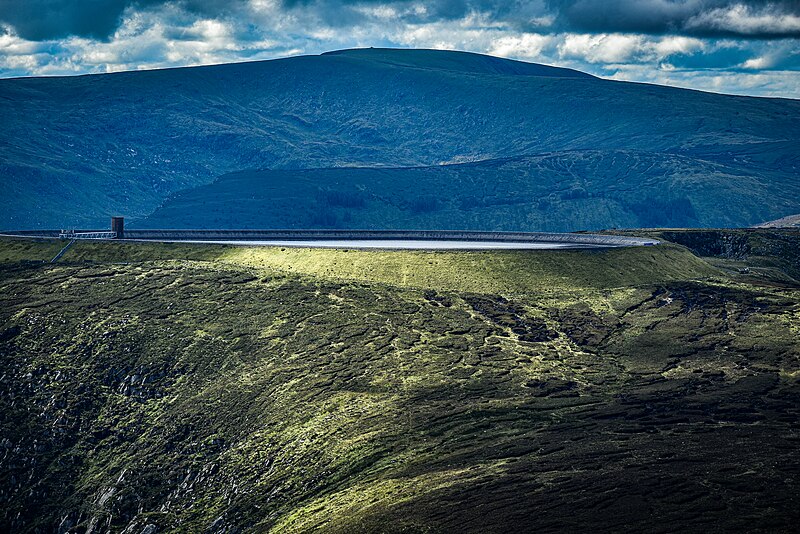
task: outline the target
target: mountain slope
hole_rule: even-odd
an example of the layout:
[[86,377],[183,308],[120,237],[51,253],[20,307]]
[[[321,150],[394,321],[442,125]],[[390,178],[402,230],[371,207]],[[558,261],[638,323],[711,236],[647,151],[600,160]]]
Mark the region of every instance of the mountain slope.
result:
[[[139,218],[151,212],[171,193],[207,183],[227,172],[257,168],[286,169],[353,166],[418,166],[575,150],[664,152],[723,163],[746,157],[771,171],[797,175],[800,137],[800,101],[727,96],[649,85],[608,81],[565,70],[469,54],[435,51],[369,49],[252,63],[74,77],[0,80],[0,169],[5,195],[0,228],[103,224],[111,212]],[[639,180],[632,176],[627,187],[636,188]]]
[[584,531],[652,531],[661,524],[678,531],[793,531],[799,520],[800,472],[797,451],[800,358],[797,286],[727,275],[681,247],[668,245],[584,252],[382,252],[78,241],[57,264],[44,266],[29,260],[52,258],[60,243],[0,238],[0,532],[434,532],[492,533]]
[[321,56],[335,56],[396,66],[448,71],[459,73],[469,73],[483,75],[550,76],[564,78],[597,79],[592,75],[571,69],[524,62],[474,53],[457,51],[407,49],[409,50],[367,48],[369,49],[351,49],[326,52]]
[[434,228],[488,230],[563,231],[617,227],[687,226],[696,227],[740,227],[800,208],[800,182],[794,176],[740,162],[721,163],[673,154],[613,150],[557,152],[541,156],[518,157],[464,164],[408,168],[351,168],[247,171],[224,175],[210,184],[175,194],[149,217],[134,226],[154,228],[380,228],[421,229]]
[[775,228],[796,227],[800,227],[800,214],[796,214],[780,218],[781,219],[765,222],[755,225],[755,227],[760,228]]

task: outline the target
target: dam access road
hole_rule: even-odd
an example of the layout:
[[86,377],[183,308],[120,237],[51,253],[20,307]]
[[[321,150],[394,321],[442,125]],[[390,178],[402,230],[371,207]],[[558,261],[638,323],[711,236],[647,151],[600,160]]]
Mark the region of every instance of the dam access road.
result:
[[66,232],[59,230],[47,230],[7,232],[2,235],[21,237],[76,239],[113,239],[118,241],[223,244],[243,246],[261,246],[315,248],[409,250],[519,250],[590,249],[658,245],[658,241],[652,239],[580,233],[510,232],[429,231],[321,230],[126,230],[118,233],[101,230],[81,230]]

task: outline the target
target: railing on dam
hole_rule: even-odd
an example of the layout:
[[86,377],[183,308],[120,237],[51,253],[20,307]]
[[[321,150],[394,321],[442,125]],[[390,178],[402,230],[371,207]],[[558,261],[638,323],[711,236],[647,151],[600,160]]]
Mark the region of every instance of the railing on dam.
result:
[[59,239],[68,239],[72,240],[79,239],[94,240],[101,239],[99,240],[116,239],[117,237],[117,233],[112,231],[64,231],[59,234]]

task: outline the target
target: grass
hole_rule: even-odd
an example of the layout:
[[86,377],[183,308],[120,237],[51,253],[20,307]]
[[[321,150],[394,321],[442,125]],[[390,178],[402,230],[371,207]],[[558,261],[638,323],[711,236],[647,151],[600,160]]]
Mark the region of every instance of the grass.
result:
[[2,240],[0,272],[0,530],[97,529],[178,532],[235,529],[258,532],[495,532],[578,529],[590,523],[600,530],[644,530],[663,523],[682,529],[789,529],[798,521],[796,444],[799,358],[800,296],[794,286],[757,286],[731,278],[677,246],[591,252],[479,253],[377,252],[115,243],[79,243],[56,265],[22,262],[46,256],[57,243]]
[[275,269],[332,279],[345,279],[384,283],[402,287],[431,288],[441,290],[498,293],[524,293],[566,288],[599,288],[627,286],[714,276],[718,272],[683,249],[669,245],[663,247],[577,251],[492,252],[346,251],[341,250],[254,248],[231,250],[224,260],[259,268]]
[[[454,252],[428,251],[366,251],[327,249],[269,247],[250,247],[172,243],[77,242],[62,258],[61,262],[133,262],[167,260],[210,261],[334,280],[354,280],[403,287],[429,288],[440,290],[509,294],[548,291],[555,289],[622,287],[719,276],[720,272],[681,247],[673,245],[587,251],[552,251]],[[46,257],[55,248],[51,242],[32,242],[25,240],[9,240],[7,247],[12,260],[29,255],[36,258]]]
[[23,261],[38,262],[48,262],[58,254],[58,252],[69,242],[52,239],[23,239],[0,237],[0,263],[15,263]]

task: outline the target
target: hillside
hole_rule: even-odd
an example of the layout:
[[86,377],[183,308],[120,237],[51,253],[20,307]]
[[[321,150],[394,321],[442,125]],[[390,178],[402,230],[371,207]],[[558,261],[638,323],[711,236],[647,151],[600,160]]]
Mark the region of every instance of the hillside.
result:
[[[726,218],[702,206],[744,196],[753,188],[762,197],[750,207],[739,202],[730,224],[751,224],[799,212],[794,189],[784,192],[787,184],[796,185],[800,136],[800,101],[728,96],[651,85],[602,80],[574,71],[470,54],[443,51],[366,49],[261,62],[86,76],[0,80],[0,172],[5,190],[0,229],[105,226],[108,214],[142,218],[154,211],[171,194],[209,183],[222,174],[249,169],[283,170],[340,167],[412,167],[526,156],[552,159],[563,171],[526,174],[546,192],[561,192],[555,180],[569,173],[575,153],[585,152],[598,162],[591,177],[578,176],[571,182],[591,181],[600,187],[619,179],[618,189],[631,193],[644,184],[655,193],[670,190],[666,202],[697,197],[696,224]],[[637,224],[629,209],[599,201],[572,218],[575,228]],[[613,161],[618,150],[653,163],[621,177]],[[530,201],[508,186],[501,201],[522,206],[514,217],[523,218]],[[422,186],[414,173],[392,178],[408,191]],[[525,229],[545,229],[550,223],[534,210]],[[481,229],[496,229],[499,224],[494,215]],[[441,220],[441,227],[460,225],[462,220]],[[434,192],[438,198],[447,198],[453,187]],[[406,199],[390,198],[386,205],[401,205]],[[480,190],[462,195],[479,197]]]
[[791,215],[775,220],[758,224],[753,227],[760,228],[783,228],[800,227],[800,214],[794,214],[796,215]]
[[405,168],[332,168],[326,169],[245,171],[224,175],[211,184],[176,193],[146,219],[133,223],[138,228],[248,228],[455,229],[523,231],[554,231],[595,230],[614,227],[740,227],[800,208],[800,182],[796,175],[743,162],[730,161],[723,163],[682,155],[632,151],[612,150],[558,152],[545,155],[499,159],[466,164]]
[[[672,530],[789,531],[800,521],[795,496],[800,492],[797,448],[799,384],[798,285],[721,271],[677,245],[583,252],[375,252],[137,243],[76,243],[56,265],[45,264],[64,242],[0,238],[0,531],[250,532],[494,532],[579,530],[589,523],[595,531],[646,530],[665,524]],[[790,239],[794,234],[757,231],[763,243]],[[683,237],[696,245],[714,236]]]

